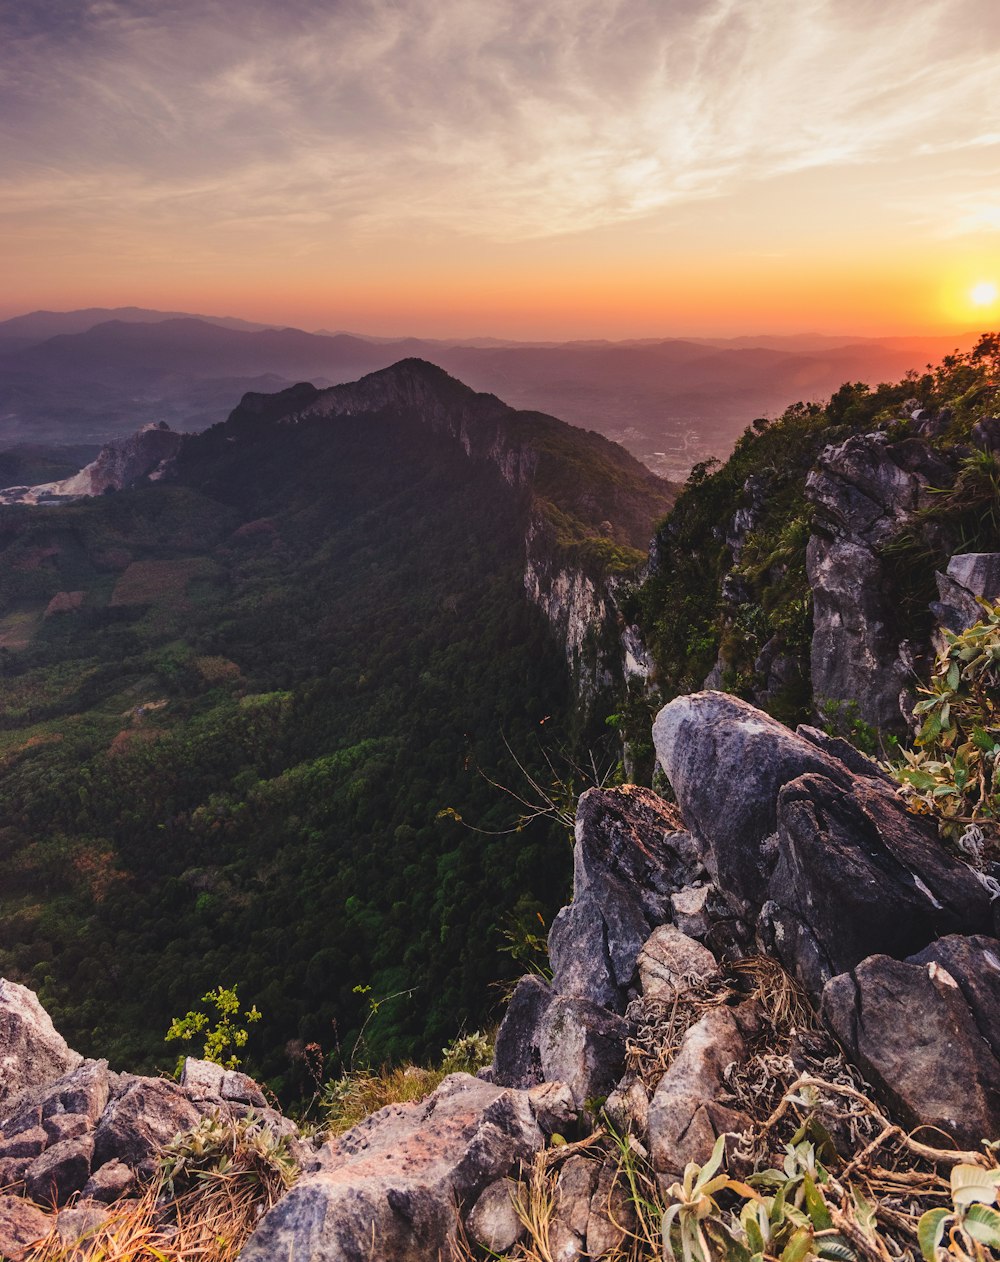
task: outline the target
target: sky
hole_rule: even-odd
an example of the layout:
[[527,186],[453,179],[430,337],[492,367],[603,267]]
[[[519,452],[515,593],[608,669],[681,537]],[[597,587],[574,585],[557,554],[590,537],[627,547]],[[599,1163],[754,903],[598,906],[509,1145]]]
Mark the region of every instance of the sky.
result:
[[1000,147],[1000,3],[976,0],[0,0],[0,318],[36,308],[137,305],[381,335],[615,338],[805,332],[914,334],[1000,327]]

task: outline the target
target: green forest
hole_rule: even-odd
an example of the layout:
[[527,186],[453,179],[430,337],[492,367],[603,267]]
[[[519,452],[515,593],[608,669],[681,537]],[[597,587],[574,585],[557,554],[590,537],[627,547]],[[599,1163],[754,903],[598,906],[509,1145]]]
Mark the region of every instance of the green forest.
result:
[[544,818],[518,830],[516,805],[482,776],[522,788],[509,749],[537,772],[576,738],[565,662],[542,615],[524,600],[522,512],[497,472],[406,416],[262,425],[238,440],[222,425],[190,443],[178,479],[54,508],[0,508],[0,802],[0,973],[34,987],[73,1047],[133,1070],[173,1065],[174,1051],[162,1043],[168,1024],[214,986],[239,984],[241,999],[263,1012],[247,1050],[249,1067],[288,1099],[302,1087],[301,1045],[320,1043],[330,1073],[348,1059],[372,999],[382,1002],[365,1032],[365,1053],[374,1061],[436,1054],[457,1032],[487,1023],[500,1007],[504,983],[523,969],[503,948],[548,921],[567,896],[572,852],[565,828]]

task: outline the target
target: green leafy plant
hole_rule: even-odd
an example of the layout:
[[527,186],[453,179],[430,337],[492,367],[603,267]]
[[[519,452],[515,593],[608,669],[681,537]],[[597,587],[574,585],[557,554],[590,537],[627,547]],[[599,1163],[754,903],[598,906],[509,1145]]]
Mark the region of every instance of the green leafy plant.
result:
[[[262,1015],[254,1005],[240,1013],[240,1004],[236,985],[229,989],[219,986],[202,996],[202,1003],[215,1010],[213,1014],[202,1010],[191,1010],[181,1018],[174,1018],[165,1036],[165,1041],[189,1041],[203,1034],[205,1039],[202,1057],[227,1069],[237,1069],[242,1062],[235,1050],[244,1048],[249,1038],[248,1026],[260,1020]],[[178,1061],[178,1071],[183,1062],[183,1055]],[[215,1016],[215,1025],[210,1024]]]
[[913,751],[904,750],[902,760],[888,768],[901,785],[900,792],[910,810],[935,817],[943,835],[961,843],[972,832],[963,848],[977,850],[982,845],[975,830],[987,839],[997,840],[1000,791],[995,781],[996,760],[1000,750],[1000,607],[983,606],[983,619],[961,634],[945,631],[946,646],[937,659],[933,676],[913,712],[922,720]]
[[[995,1255],[992,1251],[1000,1251],[1000,1212],[995,1208],[1000,1192],[1000,1169],[985,1169],[978,1166],[959,1164],[952,1168],[950,1182],[952,1208],[940,1207],[925,1212],[918,1222],[918,1240],[925,1262],[937,1262],[941,1259],[954,1259],[958,1262],[984,1262]],[[944,1245],[946,1231],[948,1235],[948,1245]]]

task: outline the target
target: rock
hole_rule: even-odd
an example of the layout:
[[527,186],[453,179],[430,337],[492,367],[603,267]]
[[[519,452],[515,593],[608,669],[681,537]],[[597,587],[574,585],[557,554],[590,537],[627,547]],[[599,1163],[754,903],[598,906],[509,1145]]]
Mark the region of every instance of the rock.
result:
[[259,1087],[248,1075],[224,1068],[213,1062],[187,1057],[184,1062],[180,1083],[191,1099],[200,1102],[214,1102],[225,1101],[260,1109],[267,1108],[267,1100]]
[[576,1121],[578,1113],[571,1089],[563,1082],[545,1082],[531,1088],[527,1092],[531,1108],[539,1126],[545,1134],[550,1135],[557,1132],[561,1132]]
[[604,1165],[601,1169],[597,1185],[591,1200],[587,1224],[586,1239],[587,1256],[592,1259],[598,1259],[609,1255],[615,1256],[622,1247],[628,1234],[634,1231],[636,1224],[635,1212],[623,1186],[617,1176],[617,1169],[611,1165]]
[[816,999],[828,980],[875,954],[907,957],[940,935],[963,927],[984,930],[992,925],[990,895],[971,870],[942,847],[932,824],[908,814],[894,795],[874,780],[857,779],[850,795],[822,775],[804,775],[781,789],[778,808],[779,856],[768,886],[769,901],[761,917],[761,937]]
[[534,1119],[527,1093],[500,1088],[463,1074],[453,1074],[425,1102],[385,1107],[329,1146],[326,1166],[314,1174],[306,1174],[264,1218],[242,1251],[241,1262],[265,1262],[293,1256],[315,1262],[345,1262],[370,1258],[415,1262],[448,1255],[455,1242],[456,1202],[473,1204],[487,1185],[517,1172],[545,1142]]
[[1000,943],[997,939],[981,935],[966,936],[948,935],[936,941],[909,959],[909,963],[928,965],[934,961],[942,966],[956,982],[982,1036],[1000,1061]]
[[37,1202],[60,1207],[75,1193],[81,1190],[88,1181],[94,1149],[94,1138],[89,1134],[55,1143],[32,1163],[25,1175],[25,1184],[28,1195]]
[[556,1216],[549,1224],[548,1233],[548,1254],[553,1262],[581,1262],[584,1257],[584,1239]]
[[87,1133],[92,1129],[92,1124],[86,1116],[66,1113],[56,1114],[46,1119],[43,1123],[43,1128],[47,1136],[49,1145],[78,1137]]
[[586,1101],[608,1096],[621,1072],[628,1026],[622,1018],[587,1000],[556,996],[546,1011],[539,1030],[539,1044],[542,1072],[545,1079],[563,1082],[570,1088],[577,1107],[583,1107]]
[[672,921],[680,931],[689,937],[701,940],[708,934],[711,925],[710,898],[714,888],[710,883],[697,886],[686,886],[671,896]]
[[605,1112],[617,1131],[621,1134],[631,1133],[644,1140],[648,1137],[649,1111],[650,1100],[648,1093],[641,1081],[630,1075],[626,1075],[607,1099],[605,1106]]
[[704,874],[693,840],[681,828],[677,811],[651,791],[637,786],[622,786],[612,790],[591,789],[579,799],[574,856],[574,902],[558,914],[549,935],[549,953],[553,968],[553,988],[558,994],[585,999],[620,1012],[624,1010],[635,975],[636,955],[652,929],[670,916],[670,894]]
[[466,1219],[466,1231],[475,1243],[495,1254],[506,1254],[525,1233],[525,1226],[515,1211],[513,1202],[518,1190],[518,1184],[514,1179],[504,1178],[488,1185],[480,1195]]
[[159,1151],[178,1134],[194,1128],[203,1114],[179,1085],[165,1080],[136,1078],[131,1080],[120,1095],[109,1103],[96,1129],[93,1165],[96,1169],[115,1158],[135,1169],[146,1170],[151,1167]]
[[110,1092],[110,1079],[107,1060],[88,1060],[44,1089],[33,1093],[31,1098],[41,1105],[43,1121],[64,1114],[81,1115],[89,1124],[95,1124],[107,1105]]
[[994,416],[983,418],[974,425],[971,432],[972,443],[980,450],[993,453],[1000,452],[1000,417]]
[[581,1245],[586,1236],[591,1200],[597,1185],[600,1169],[599,1163],[580,1155],[573,1155],[563,1162],[556,1185],[556,1218],[575,1234]]
[[69,1048],[33,992],[3,977],[0,981],[0,1119],[5,1106],[22,1092],[51,1082],[80,1064],[83,1058]]
[[982,1036],[957,982],[940,963],[907,963],[878,954],[827,983],[822,1000],[822,1016],[851,1059],[886,1100],[896,1116],[907,1129],[918,1126],[936,1127],[950,1134],[959,1146],[978,1149],[982,1140],[1000,1134],[1000,1065]]
[[942,627],[959,634],[983,619],[983,610],[979,598],[995,605],[1000,598],[1000,553],[967,553],[952,556],[945,574],[935,574],[940,599],[931,606]]
[[82,1200],[74,1206],[60,1211],[56,1220],[56,1228],[61,1242],[64,1248],[73,1248],[93,1235],[108,1219],[110,1211],[103,1205]]
[[111,1159],[94,1172],[82,1190],[82,1198],[103,1203],[112,1203],[132,1191],[136,1183],[135,1172],[121,1160]]
[[542,1020],[553,998],[552,990],[544,980],[537,975],[529,974],[519,980],[507,1008],[496,1039],[492,1069],[492,1081],[501,1086],[524,1088],[536,1085],[543,1081],[538,1035]]
[[895,789],[896,783],[878,764],[842,737],[835,736],[809,725],[801,724],[796,729],[796,734],[800,736],[834,759],[840,762],[854,775],[876,780]]
[[685,989],[692,983],[705,980],[719,972],[715,958],[709,950],[684,934],[673,925],[665,925],[655,929],[640,951],[637,962],[643,994],[647,997],[669,997]]
[[18,1133],[0,1144],[0,1158],[29,1158],[33,1159],[42,1153],[50,1142],[48,1131],[39,1126]]
[[20,1197],[0,1195],[0,1256],[12,1262],[21,1262],[31,1245],[45,1238],[51,1233],[52,1221],[46,1214]]
[[742,1061],[746,1053],[746,1044],[733,1010],[719,1005],[710,1009],[686,1032],[674,1060],[657,1086],[649,1109],[649,1145],[654,1168],[658,1175],[677,1176],[691,1160],[701,1165],[710,1155],[718,1135],[731,1130],[741,1131],[751,1124],[750,1120],[717,1103],[725,1088],[724,1073],[730,1064]]
[[31,1163],[32,1158],[0,1158],[0,1192],[18,1190],[23,1182],[24,1176],[28,1167]]
[[654,721],[653,734],[658,759],[676,794],[681,811],[716,884],[745,915],[755,917],[766,896],[767,881],[774,862],[773,845],[768,845],[777,828],[777,797],[783,785],[811,770],[823,774],[847,790],[853,779],[843,765],[750,704],[724,693],[702,692],[679,697],[661,710]]

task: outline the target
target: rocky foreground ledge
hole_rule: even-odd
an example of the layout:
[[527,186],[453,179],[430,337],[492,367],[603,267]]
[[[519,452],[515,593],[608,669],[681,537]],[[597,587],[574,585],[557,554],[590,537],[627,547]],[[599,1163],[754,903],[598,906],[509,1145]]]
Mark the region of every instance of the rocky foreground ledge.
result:
[[[297,1262],[423,1261],[507,1253],[524,1234],[529,1185],[545,1170],[554,1204],[546,1229],[550,1256],[563,1262],[612,1256],[637,1224],[623,1166],[641,1160],[665,1198],[688,1162],[705,1163],[722,1136],[729,1170],[740,1178],[775,1163],[801,1128],[807,1087],[810,1117],[845,1155],[898,1142],[925,1161],[975,1161],[984,1141],[1000,1137],[1000,952],[990,878],[943,848],[931,823],[907,814],[878,768],[845,743],[806,727],[796,733],[725,693],[706,692],[679,699],[662,710],[653,729],[658,756],[677,797],[676,806],[637,786],[588,791],[578,805],[573,902],[558,915],[550,933],[551,982],[533,975],[520,980],[500,1030],[493,1067],[477,1078],[455,1073],[422,1103],[389,1106],[329,1144],[292,1140],[302,1173],[294,1187],[264,1215],[239,1256],[249,1262],[291,1257]],[[212,1113],[239,1118],[251,1110],[278,1135],[295,1131],[245,1076],[189,1060],[180,1084],[113,1074],[104,1061],[85,1061],[67,1047],[30,991],[0,981],[0,1207],[0,1253],[18,1262],[55,1221],[69,1242],[139,1185],[170,1138]],[[905,1220],[905,1197],[886,1213]]]

